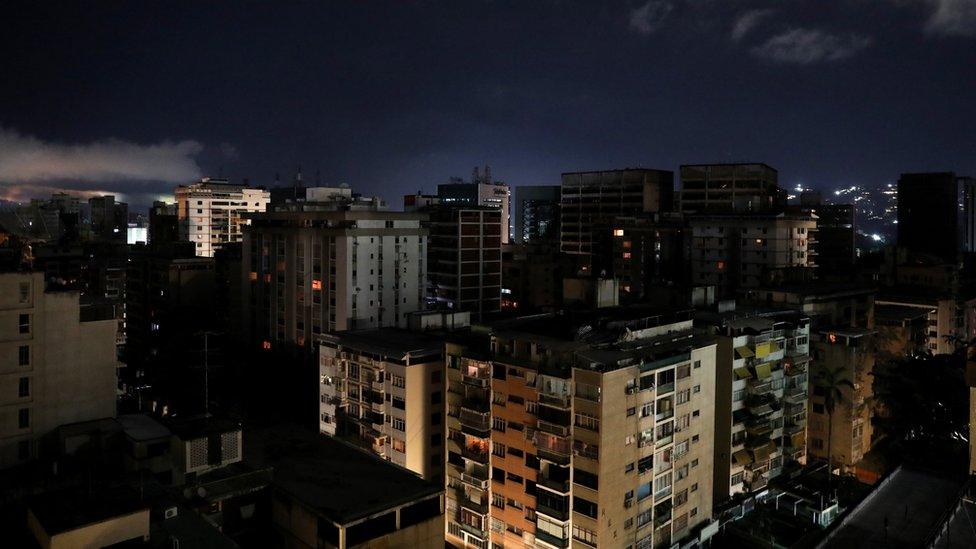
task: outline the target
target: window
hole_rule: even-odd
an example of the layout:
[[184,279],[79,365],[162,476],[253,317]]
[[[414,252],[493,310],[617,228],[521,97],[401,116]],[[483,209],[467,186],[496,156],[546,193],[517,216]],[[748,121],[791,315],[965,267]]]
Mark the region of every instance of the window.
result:
[[392,446],[394,450],[405,454],[405,441],[398,439],[394,438],[392,441]]
[[675,470],[675,480],[677,481],[682,480],[687,477],[689,472],[689,467],[687,463],[685,465]]
[[697,369],[701,367],[701,362],[700,360],[696,360],[695,362],[694,360],[694,368]]
[[695,385],[692,390],[693,394],[695,394],[700,393],[701,389],[701,385]]
[[440,412],[436,412],[431,414],[431,425],[433,426],[437,426],[441,425],[442,421],[442,417]]
[[392,406],[397,409],[401,410],[405,410],[405,403],[404,399],[394,396],[391,401]]
[[524,457],[524,453],[521,449],[509,447],[508,450],[508,454],[511,455],[515,456],[519,458],[523,458]]
[[600,402],[601,389],[599,386],[582,383],[576,383],[576,396],[588,400],[595,402]]
[[21,366],[30,366],[30,347],[26,345],[19,347],[18,354],[18,364]]
[[30,388],[29,383],[30,381],[28,377],[21,377],[19,380],[19,389],[18,391],[19,397],[26,397],[30,396]]
[[441,391],[435,391],[431,393],[431,397],[430,400],[432,405],[436,405],[441,403],[442,395]]
[[691,369],[691,365],[687,364],[677,366],[677,374],[676,376],[678,380],[684,379],[690,377]]
[[632,416],[636,414],[636,408],[632,407],[630,408],[628,408],[626,413],[627,417],[628,417]]
[[20,303],[27,303],[30,301],[31,285],[30,281],[25,282],[21,282],[19,286],[20,292]]
[[686,514],[682,514],[674,519],[673,526],[673,531],[676,532],[682,530],[686,528],[688,524],[688,519]]
[[594,490],[598,490],[598,475],[578,469],[574,469],[573,474],[573,483],[590,488]]
[[30,314],[19,314],[19,334],[30,334]]
[[812,438],[814,439],[811,439],[811,444],[814,449],[819,450],[823,450],[824,448],[824,443],[823,439],[816,438]]
[[599,420],[597,417],[587,413],[581,412],[575,413],[575,426],[592,431],[599,431]]
[[684,440],[675,444],[674,449],[674,457],[680,457],[688,453],[689,449],[689,440]]
[[743,483],[744,473],[740,472],[733,475],[732,474],[731,481],[731,485],[734,486]]
[[629,473],[634,471],[635,467],[635,465],[633,462],[629,463],[625,466],[625,473]]
[[437,384],[441,383],[442,377],[441,371],[440,370],[436,370],[432,372],[431,373],[431,383],[433,384]]
[[691,467],[694,468],[698,466],[699,464],[699,459],[696,458],[691,461]]
[[498,508],[503,509],[505,508],[505,497],[500,494],[496,494],[492,493],[492,505]]
[[492,454],[499,457],[506,457],[506,447],[504,444],[492,442]]
[[697,515],[697,506],[696,508],[692,508],[689,512],[689,517],[693,517]]
[[654,404],[652,403],[646,403],[641,406],[640,413],[640,417],[647,417],[653,414]]
[[392,417],[391,424],[393,428],[401,432],[405,432],[405,420],[397,417]]
[[598,546],[597,539],[597,534],[594,532],[576,525],[573,525],[573,538],[594,547]]
[[30,410],[27,408],[21,408],[18,413],[18,425],[20,429],[25,429],[30,427]]
[[695,483],[691,486],[690,491],[693,492],[694,492],[698,490],[698,485],[699,484]]
[[405,377],[394,374],[390,375],[391,380],[391,384],[393,387],[404,388],[405,386]]
[[22,440],[18,442],[18,458],[21,460],[26,460],[30,458],[30,450],[31,448],[29,440]]
[[813,403],[812,409],[813,413],[818,414],[824,414],[825,412],[825,408],[823,404],[815,403]]
[[573,510],[591,518],[596,519],[598,518],[598,508],[597,504],[578,496],[574,496],[573,501]]
[[[442,434],[433,434],[430,438],[430,447],[437,447],[441,446],[443,438]],[[436,462],[439,463],[439,460]]]
[[688,497],[688,493],[687,489],[677,492],[674,498],[674,504],[676,507],[682,505],[687,502]]
[[689,402],[690,398],[690,390],[686,389],[677,393],[676,398],[676,403],[680,405]]

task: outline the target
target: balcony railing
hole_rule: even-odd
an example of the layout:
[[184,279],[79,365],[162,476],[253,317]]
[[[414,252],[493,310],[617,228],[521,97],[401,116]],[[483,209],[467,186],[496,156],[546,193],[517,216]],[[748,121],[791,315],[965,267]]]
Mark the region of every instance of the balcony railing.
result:
[[659,422],[670,418],[674,416],[674,411],[672,407],[672,409],[668,409],[663,411],[658,412],[655,416],[655,421]]
[[539,403],[561,408],[570,408],[570,395],[563,395],[540,393],[539,396]]
[[564,449],[560,448],[542,447],[537,447],[537,456],[541,459],[545,459],[555,463],[564,465],[570,463],[571,451],[568,446]]
[[490,379],[487,375],[483,377],[479,377],[462,374],[462,380],[463,382],[477,387],[486,388],[490,385]]
[[488,464],[488,453],[480,451],[468,446],[461,446],[461,455],[466,458],[470,459],[482,464]]
[[670,382],[672,383],[668,383],[662,384],[657,386],[657,395],[661,395],[672,392],[675,387],[675,382]]
[[569,427],[560,425],[543,420],[537,420],[537,431],[548,433],[561,437],[567,437],[569,434]]
[[673,441],[673,434],[662,436],[663,437],[658,437],[655,443],[656,447],[660,448],[661,447],[667,445]]
[[536,539],[550,545],[561,548],[569,547],[570,540],[554,536],[541,530],[536,530]]
[[537,480],[537,484],[541,485],[554,491],[563,494],[569,493],[570,489],[570,483],[568,480],[562,481],[540,476]]
[[[550,507],[542,503],[537,503],[537,507],[536,511],[539,513],[558,520],[560,521],[564,521],[568,519],[569,515],[568,511],[560,511]],[[553,539],[559,539],[558,537]]]
[[460,476],[462,482],[471,486],[477,488],[481,490],[486,490],[488,487],[488,479],[477,478],[477,476],[466,473],[461,473]]
[[470,428],[480,432],[485,432],[490,430],[490,414],[487,412],[480,412],[461,407],[459,415],[459,419],[462,426]]

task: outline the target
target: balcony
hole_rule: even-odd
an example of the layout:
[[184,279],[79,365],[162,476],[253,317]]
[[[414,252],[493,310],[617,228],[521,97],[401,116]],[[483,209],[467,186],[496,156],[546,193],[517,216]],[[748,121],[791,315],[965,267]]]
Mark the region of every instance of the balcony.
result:
[[474,475],[466,473],[460,473],[460,478],[462,482],[477,489],[482,490],[487,490],[489,482],[487,478],[479,478],[479,476]]
[[658,422],[666,420],[671,418],[674,414],[673,408],[658,412],[655,416],[655,421]]
[[384,382],[380,380],[374,380],[370,384],[371,390],[381,393],[385,392]]
[[486,370],[482,376],[479,372],[479,376],[473,376],[465,374],[462,374],[462,381],[467,384],[477,387],[484,388],[488,388],[490,384],[490,378],[487,374]]
[[559,408],[567,409],[570,408],[570,402],[571,398],[570,395],[563,395],[540,393],[539,396],[539,403]]
[[661,437],[658,437],[654,445],[658,448],[662,447],[673,442],[673,438],[674,438],[673,434],[669,434]]
[[536,530],[535,536],[537,540],[549,545],[560,548],[569,547],[570,540],[554,536],[541,530]]
[[550,507],[542,503],[537,502],[537,507],[536,512],[560,521],[565,521],[569,519],[569,511],[560,511]]
[[672,383],[668,383],[662,384],[657,386],[657,395],[663,395],[674,391],[675,383],[671,382]]
[[537,484],[545,487],[560,494],[568,494],[570,491],[570,484],[569,479],[561,480],[544,476],[540,474],[537,479]]
[[458,497],[458,502],[460,506],[480,515],[486,515],[488,512],[488,505],[486,500],[478,501],[473,501],[461,490],[459,490]]
[[484,434],[490,431],[491,418],[489,412],[480,412],[464,408],[460,408],[459,420],[463,430],[466,428],[474,431],[478,434]]
[[461,453],[462,457],[469,459],[482,464],[488,464],[488,452],[479,450],[475,447],[465,445],[461,447]]
[[569,427],[552,423],[541,419],[537,421],[537,430],[541,432],[552,434],[561,437],[569,437]]
[[749,394],[758,395],[768,394],[773,392],[773,386],[771,381],[768,381],[760,383],[749,383],[747,386],[747,390]]

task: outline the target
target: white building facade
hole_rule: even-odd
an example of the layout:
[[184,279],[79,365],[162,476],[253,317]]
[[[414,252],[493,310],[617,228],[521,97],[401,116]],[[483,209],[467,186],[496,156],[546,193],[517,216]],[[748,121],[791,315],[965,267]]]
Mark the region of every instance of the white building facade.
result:
[[193,242],[198,256],[211,258],[219,248],[228,243],[241,242],[243,238],[243,226],[249,223],[242,214],[252,212],[264,212],[270,201],[270,192],[262,189],[251,188],[238,184],[231,184],[227,180],[204,178],[200,182],[178,186],[175,191],[179,221],[179,236],[181,240]]

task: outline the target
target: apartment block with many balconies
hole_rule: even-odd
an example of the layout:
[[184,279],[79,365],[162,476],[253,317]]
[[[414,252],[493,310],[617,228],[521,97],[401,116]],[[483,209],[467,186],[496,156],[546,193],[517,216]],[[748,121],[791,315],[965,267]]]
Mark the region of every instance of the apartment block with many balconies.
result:
[[810,320],[799,312],[786,309],[739,309],[715,314],[703,313],[698,315],[697,323],[712,326],[716,333],[718,362],[716,380],[714,499],[719,504],[736,494],[756,492],[765,488],[770,481],[806,463],[806,431]]
[[608,312],[531,317],[492,328],[490,351],[448,348],[447,487],[447,541],[462,547],[662,547],[705,540],[711,533],[714,384],[716,349],[713,337],[693,331],[690,312],[652,316],[648,311],[616,310]]

